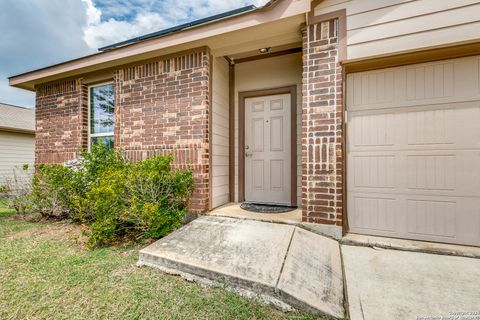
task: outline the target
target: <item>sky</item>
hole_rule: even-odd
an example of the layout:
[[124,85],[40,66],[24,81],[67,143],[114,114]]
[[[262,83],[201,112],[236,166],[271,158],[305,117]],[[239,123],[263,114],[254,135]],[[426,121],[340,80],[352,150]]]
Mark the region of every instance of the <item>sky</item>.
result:
[[268,0],[0,0],[0,71],[0,102],[27,107],[34,107],[34,92],[8,87],[8,77],[14,75],[29,71],[97,52],[100,47],[141,35],[161,30],[168,27],[220,13],[252,4],[259,6],[265,4]]

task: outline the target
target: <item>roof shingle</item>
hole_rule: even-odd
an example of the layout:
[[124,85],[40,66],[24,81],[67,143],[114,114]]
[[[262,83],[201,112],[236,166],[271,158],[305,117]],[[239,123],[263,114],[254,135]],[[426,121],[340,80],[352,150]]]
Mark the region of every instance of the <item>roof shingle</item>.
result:
[[33,132],[35,131],[35,110],[33,109],[21,107],[5,104],[0,103],[0,130],[9,130]]

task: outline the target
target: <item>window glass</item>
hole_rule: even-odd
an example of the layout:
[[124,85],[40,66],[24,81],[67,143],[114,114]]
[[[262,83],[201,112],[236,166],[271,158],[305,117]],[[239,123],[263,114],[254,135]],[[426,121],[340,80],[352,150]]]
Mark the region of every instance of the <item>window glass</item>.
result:
[[109,148],[113,148],[114,122],[114,104],[115,106],[114,97],[114,88],[113,84],[106,84],[97,86],[90,87],[90,99],[89,103],[90,121],[89,127],[90,131],[89,133],[90,137],[90,144],[104,143]]
[[93,145],[101,143],[105,145],[108,148],[106,149],[110,149],[114,147],[114,140],[113,136],[106,136],[104,137],[95,137],[91,138],[91,144]]
[[108,133],[113,133],[114,129],[114,90],[112,84],[92,87],[90,92],[91,120],[91,134]]

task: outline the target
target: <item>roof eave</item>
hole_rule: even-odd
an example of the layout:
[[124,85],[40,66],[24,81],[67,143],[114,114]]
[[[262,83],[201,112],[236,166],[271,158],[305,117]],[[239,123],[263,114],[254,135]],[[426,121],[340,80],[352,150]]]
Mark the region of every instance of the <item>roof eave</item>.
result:
[[[251,15],[277,7],[279,3],[287,1],[277,0],[272,0],[263,6],[243,13],[227,17],[223,19],[212,21],[208,23],[185,29],[158,38],[150,39],[126,45],[74,59],[46,67],[16,75],[9,77],[9,85],[15,87],[31,91],[35,91],[35,83],[42,79],[48,79],[57,75],[65,74],[67,78],[69,73],[97,65],[103,65],[109,62],[121,60],[121,58],[110,59],[109,55],[117,53],[123,50],[125,51],[138,49],[139,46],[164,38],[181,36],[193,30],[212,25],[247,16]],[[65,71],[51,71],[55,68],[63,67],[76,63],[79,65]],[[88,64],[86,61],[92,59],[101,59],[95,64]],[[126,57],[132,57],[138,55],[138,53],[133,53],[129,55],[127,52]],[[169,45],[160,50],[171,47],[175,47],[177,45]],[[184,43],[194,42],[191,40]],[[157,50],[151,49],[152,52]],[[298,12],[298,14],[304,12]]]

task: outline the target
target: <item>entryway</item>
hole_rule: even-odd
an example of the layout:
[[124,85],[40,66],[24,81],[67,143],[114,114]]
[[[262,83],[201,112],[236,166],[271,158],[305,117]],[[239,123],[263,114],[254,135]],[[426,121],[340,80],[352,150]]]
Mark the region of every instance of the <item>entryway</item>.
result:
[[208,210],[213,210],[230,203],[254,203],[258,205],[286,206],[290,208],[297,208],[301,198],[301,165],[298,158],[301,148],[301,116],[302,60],[301,49],[276,56],[263,56],[243,60],[241,56],[232,55],[227,59],[221,57],[215,58],[213,64],[212,93],[211,168],[210,185],[211,200]]
[[240,191],[244,192],[241,200],[254,203],[290,206],[296,206],[296,188],[297,184],[296,173],[296,112],[292,106],[296,106],[296,86],[289,87],[240,93],[240,131],[239,148],[240,186]]

